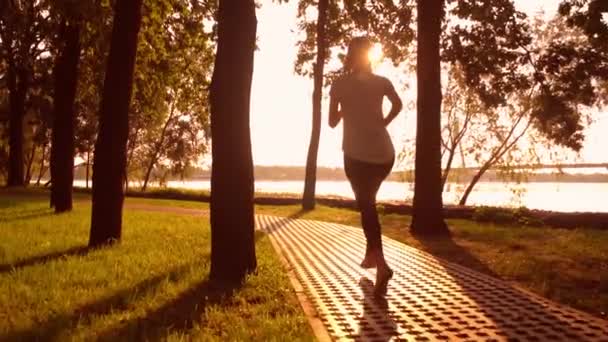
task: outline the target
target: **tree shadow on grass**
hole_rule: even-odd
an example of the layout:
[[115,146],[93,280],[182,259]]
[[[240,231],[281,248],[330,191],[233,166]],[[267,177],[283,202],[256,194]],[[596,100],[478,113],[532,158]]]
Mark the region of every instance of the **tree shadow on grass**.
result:
[[231,285],[221,285],[213,283],[208,280],[204,280],[182,293],[177,297],[151,312],[147,312],[145,316],[136,318],[123,322],[119,325],[98,334],[99,341],[133,340],[164,341],[172,333],[179,334],[186,334],[198,323],[202,323],[205,310],[210,304],[227,303],[239,286]]
[[0,219],[0,223],[7,223],[21,221],[51,216],[54,214],[52,210],[47,208],[41,208],[37,209],[30,210],[17,212],[18,213],[11,214],[11,216]]
[[477,271],[496,278],[500,278],[501,277],[491,270],[488,266],[473,255],[465,248],[457,244],[452,238],[451,234],[444,235],[430,236],[419,234],[411,234],[420,244],[420,249],[442,259],[471,268]]
[[293,213],[288,216],[289,219],[298,219],[302,217],[304,215],[308,213],[313,211],[315,209],[309,210],[301,208],[299,210]]
[[[62,333],[73,328],[78,324],[88,324],[93,320],[100,316],[128,310],[134,300],[144,297],[155,290],[158,286],[166,280],[177,281],[186,274],[194,265],[186,264],[163,274],[146,279],[129,288],[121,290],[111,295],[81,306],[72,312],[53,316],[48,320],[25,329],[11,332],[5,335],[0,335],[0,341],[45,340],[57,340]],[[110,338],[114,336],[131,340],[144,333],[161,330],[168,327],[179,326],[179,317],[184,317],[188,314],[193,318],[200,302],[204,303],[205,299],[203,288],[207,285],[196,286],[196,291],[187,291],[188,296],[182,295],[176,300],[162,307],[163,311],[149,315],[144,318],[127,322],[120,328],[98,336]],[[176,314],[175,321],[152,319],[148,321],[147,317],[172,317]],[[141,326],[142,330],[138,323],[140,321],[149,323],[149,326]]]
[[86,255],[90,250],[90,248],[86,246],[77,246],[62,251],[54,252],[42,255],[35,256],[27,259],[18,261],[14,263],[0,265],[0,274],[6,273],[23,268],[40,264],[72,256],[79,256]]

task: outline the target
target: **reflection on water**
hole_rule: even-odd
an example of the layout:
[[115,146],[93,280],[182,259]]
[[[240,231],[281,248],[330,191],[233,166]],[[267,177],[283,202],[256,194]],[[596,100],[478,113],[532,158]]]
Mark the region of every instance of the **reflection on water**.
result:
[[[480,182],[470,196],[467,205],[481,205],[515,207],[524,206],[533,209],[539,209],[569,212],[583,211],[596,212],[608,212],[608,183],[531,183],[515,184],[492,182]],[[378,201],[401,200],[412,201],[414,184],[388,181],[383,183],[378,194]],[[256,181],[255,189],[257,192],[301,194],[304,186],[303,181]],[[335,195],[349,198],[353,198],[352,189],[347,181],[317,181],[316,195]],[[444,196],[444,204],[456,204],[466,185],[462,184],[448,184]],[[200,181],[168,181],[168,187],[196,189],[210,189],[210,180]],[[84,187],[84,181],[75,181],[75,185]]]

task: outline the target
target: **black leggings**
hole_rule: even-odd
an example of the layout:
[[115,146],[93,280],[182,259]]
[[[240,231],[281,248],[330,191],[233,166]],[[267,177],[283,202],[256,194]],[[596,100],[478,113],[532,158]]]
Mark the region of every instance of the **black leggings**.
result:
[[367,242],[367,251],[375,249],[382,249],[381,232],[381,228],[376,208],[376,195],[383,180],[387,177],[391,170],[394,162],[394,159],[387,163],[383,164],[377,164],[356,160],[344,155],[344,167],[346,175],[349,180],[355,196],[358,207],[361,213],[361,222]]

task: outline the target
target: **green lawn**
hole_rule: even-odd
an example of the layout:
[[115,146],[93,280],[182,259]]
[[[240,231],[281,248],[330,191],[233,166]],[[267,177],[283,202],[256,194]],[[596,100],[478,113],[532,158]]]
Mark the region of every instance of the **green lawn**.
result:
[[[429,252],[436,256],[506,280],[548,298],[593,314],[608,320],[608,230],[578,229],[574,230],[545,227],[531,227],[512,225],[501,225],[464,220],[448,220],[452,236],[451,238],[425,240],[412,236],[407,229],[411,218],[405,215],[381,215],[384,235]],[[300,211],[300,206],[256,206],[257,213],[281,216],[287,216],[341,223],[360,227],[359,213],[351,210],[318,206],[316,210],[304,213]],[[173,200],[148,200],[137,198],[128,198],[126,204],[142,204],[208,210],[208,203]]]
[[[250,277],[242,288],[229,293],[212,288],[206,281],[209,268],[209,224],[207,217],[126,209],[124,217],[123,240],[118,246],[86,252],[90,214],[90,206],[85,195],[77,195],[74,213],[54,215],[48,208],[45,192],[30,190],[18,193],[0,190],[0,341],[31,340],[142,340],[212,340],[223,341],[246,340],[312,340],[313,336],[284,271],[267,237],[262,234],[257,235],[258,273]],[[176,204],[170,201],[133,200],[128,198],[127,203],[167,206]],[[196,203],[186,207],[200,207]]]
[[[0,273],[0,303],[8,302],[7,309],[0,305],[0,332],[12,331],[11,337],[29,336],[37,331],[44,337],[69,335],[85,340],[92,335],[113,338],[115,334],[127,339],[141,336],[191,339],[208,333],[220,340],[283,337],[289,340],[310,339],[310,333],[285,277],[265,237],[258,240],[258,255],[261,271],[236,295],[226,300],[195,301],[206,293],[204,280],[208,271],[208,223],[205,217],[164,212],[134,210],[139,206],[166,209],[177,208],[208,210],[208,203],[169,200],[126,198],[124,239],[120,246],[79,256],[62,257],[49,262]],[[448,220],[453,238],[425,240],[410,235],[407,229],[410,217],[402,215],[381,215],[384,234],[437,256],[506,280],[551,299],[606,319],[608,311],[608,231],[584,229],[572,230],[549,228],[498,225],[462,220]],[[85,244],[89,220],[88,195],[76,194],[76,213],[56,217],[46,210],[46,191],[32,190],[11,194],[11,201],[0,191],[0,263],[5,264]],[[303,213],[298,206],[256,206],[256,213],[327,221],[359,226],[359,215],[356,211],[318,206],[316,210]],[[247,327],[237,331],[240,324],[226,324],[236,320],[247,322]]]

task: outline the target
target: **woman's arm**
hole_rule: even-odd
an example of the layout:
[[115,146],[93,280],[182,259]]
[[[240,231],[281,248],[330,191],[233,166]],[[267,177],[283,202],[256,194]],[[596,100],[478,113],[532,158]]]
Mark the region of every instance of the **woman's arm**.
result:
[[338,124],[342,118],[341,112],[339,110],[339,103],[335,97],[330,95],[329,121],[329,125],[331,128],[335,128]]
[[390,82],[389,81],[389,85],[385,94],[388,98],[391,103],[391,109],[388,115],[384,119],[384,125],[387,126],[393,121],[402,109],[403,105],[401,100],[399,96]]

